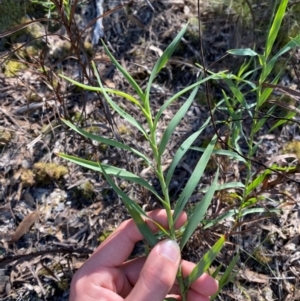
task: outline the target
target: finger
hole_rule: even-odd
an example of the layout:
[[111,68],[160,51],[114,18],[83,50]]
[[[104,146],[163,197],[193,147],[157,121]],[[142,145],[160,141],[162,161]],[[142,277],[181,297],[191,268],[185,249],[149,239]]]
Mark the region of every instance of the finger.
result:
[[[216,280],[212,277],[205,273],[204,273],[197,279],[191,284],[190,289],[204,296],[210,296],[215,294],[218,290],[218,281]],[[195,266],[195,264],[191,262],[186,261],[182,261],[182,273],[184,277],[186,277],[191,273]]]
[[189,290],[187,293],[187,300],[190,301],[210,301],[210,296],[208,296],[202,295],[198,293],[193,290]]
[[125,300],[154,301],[160,301],[164,299],[174,284],[180,260],[180,250],[178,244],[172,240],[166,240],[157,244],[150,253],[140,274],[135,286]]
[[[188,298],[188,300],[198,300],[194,297],[198,295],[199,301],[206,300],[208,299],[204,296],[210,296],[216,293],[218,289],[218,282],[213,278],[207,274],[203,274],[203,275],[193,282],[191,286],[189,291],[194,298]],[[122,269],[128,280],[133,287],[136,283],[145,262],[145,257],[142,257],[129,261],[122,265]],[[185,277],[190,274],[195,266],[195,264],[184,260],[182,260],[181,263],[183,276]],[[175,284],[171,290],[171,293],[176,294],[180,294],[179,286]]]
[[[112,267],[118,267],[124,263],[130,255],[136,243],[137,242],[143,239],[143,237],[132,219],[131,219],[124,222],[118,227],[116,231],[112,233],[110,237],[105,241],[100,246],[83,266],[82,268],[89,270],[93,270],[95,266]],[[165,228],[168,228],[167,218],[165,210],[154,210],[148,214],[149,217],[161,225]],[[178,228],[186,222],[187,218],[186,213],[182,213],[179,217],[175,225]],[[154,232],[158,230],[157,226],[149,220],[145,220],[152,232]]]
[[99,287],[97,280],[92,278],[90,279],[85,279],[79,274],[75,274],[71,284],[70,291],[69,301],[100,301],[98,300],[107,301],[124,301],[124,299],[116,293],[113,289],[109,288]]

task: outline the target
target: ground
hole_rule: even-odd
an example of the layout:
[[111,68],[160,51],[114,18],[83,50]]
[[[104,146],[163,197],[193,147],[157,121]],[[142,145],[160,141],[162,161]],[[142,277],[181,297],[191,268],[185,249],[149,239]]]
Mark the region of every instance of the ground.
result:
[[[122,141],[150,156],[150,147],[141,134],[109,108],[100,94],[85,91],[58,77],[59,72],[85,84],[96,85],[89,62],[94,60],[105,86],[134,94],[126,81],[113,65],[100,43],[91,45],[92,25],[88,23],[94,18],[93,2],[82,1],[73,14],[78,27],[67,27],[68,21],[58,14],[52,15],[64,24],[39,20],[19,32],[0,36],[1,64],[0,83],[0,196],[0,300],[67,300],[72,276],[98,245],[129,215],[122,202],[100,174],[75,165],[58,157],[57,153],[62,152],[124,168],[142,176],[158,189],[157,179],[145,165],[130,154],[102,144],[93,144],[64,125],[59,118],[64,117],[89,132]],[[294,155],[295,169],[284,177],[274,174],[255,191],[264,190],[264,202],[254,204],[252,209],[265,208],[265,212],[249,214],[236,225],[231,217],[209,227],[209,222],[240,208],[236,196],[240,190],[217,193],[206,215],[206,222],[200,225],[183,252],[183,258],[197,262],[222,234],[231,232],[225,247],[214,263],[211,272],[222,262],[221,274],[238,251],[239,257],[235,269],[236,275],[215,300],[300,300],[299,289],[300,252],[299,247],[300,230],[298,155],[299,126],[297,118],[269,134],[270,129],[277,119],[273,116],[254,138],[262,141],[252,159],[267,165],[282,160],[290,160]],[[201,39],[206,64],[213,71],[228,70],[236,73],[243,60],[230,56],[223,57],[228,49],[247,47],[263,50],[266,31],[264,27],[270,15],[269,2],[241,1],[201,1],[201,34],[199,38],[197,1],[171,0],[151,1],[153,8],[144,0],[136,0],[127,7],[121,7],[117,1],[104,5],[104,41],[118,61],[140,85],[144,89],[153,66],[162,52],[186,23],[190,22],[187,32],[176,51],[151,88],[151,106],[156,113],[167,98],[196,81],[202,73],[196,63],[203,64],[200,46]],[[190,135],[199,129],[210,116],[204,87],[201,87],[194,102],[170,139],[163,163],[167,169],[179,145]],[[217,164],[221,166],[219,183],[244,182],[245,173],[241,165],[213,156],[197,189],[189,201],[188,212],[203,198],[203,190],[212,183]],[[201,155],[198,151],[189,151],[177,169],[169,187],[174,204]],[[160,208],[154,197],[136,185],[116,179],[124,191],[129,194],[146,210]],[[278,69],[285,68],[280,84],[297,92],[298,84],[297,70],[283,64]],[[161,137],[168,123],[188,97],[184,95],[166,110],[160,123]],[[142,124],[146,123],[137,108],[124,99],[115,98],[116,102]],[[227,88],[222,81],[209,86],[213,107],[222,97],[222,90]],[[214,134],[215,129],[210,123],[193,146],[206,146]],[[216,118],[221,122],[218,126],[219,133],[226,137],[228,129],[226,125],[228,113],[217,109]],[[295,29],[292,16],[285,23],[275,48],[287,42],[283,31]],[[262,172],[261,165],[253,163],[253,174]],[[144,246],[138,245],[132,256],[139,256]],[[300,62],[296,51],[292,57],[296,66]],[[243,124],[246,133],[250,121],[246,119]],[[27,16],[24,22],[32,22]],[[37,18],[45,15],[39,12]],[[280,157],[289,154],[288,159]],[[243,151],[247,145],[241,145]]]

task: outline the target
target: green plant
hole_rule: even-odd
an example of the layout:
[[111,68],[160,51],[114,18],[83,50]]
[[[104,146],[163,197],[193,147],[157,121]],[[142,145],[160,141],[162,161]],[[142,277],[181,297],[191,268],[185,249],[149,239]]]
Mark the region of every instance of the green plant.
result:
[[[230,217],[234,217],[235,221],[234,229],[241,226],[245,216],[252,214],[269,213],[273,214],[279,211],[267,209],[262,204],[267,198],[265,192],[283,182],[286,176],[297,171],[296,167],[282,167],[274,160],[272,164],[260,163],[262,167],[255,174],[253,170],[254,156],[261,142],[256,143],[257,135],[274,111],[279,102],[270,102],[270,98],[274,89],[281,88],[277,84],[281,76],[280,72],[274,75],[274,70],[276,63],[283,55],[288,53],[300,44],[300,36],[296,36],[281,49],[277,53],[273,54],[275,44],[287,7],[288,1],[284,0],[274,4],[273,19],[270,25],[263,54],[251,49],[230,49],[228,53],[237,56],[251,57],[244,61],[237,74],[226,72],[215,73],[208,71],[209,75],[174,95],[164,103],[156,115],[153,115],[150,98],[150,90],[156,76],[165,65],[176,48],[187,27],[182,30],[165,51],[153,68],[145,91],[143,91],[135,81],[114,58],[105,45],[105,49],[111,60],[128,81],[138,97],[132,96],[124,92],[103,87],[98,72],[93,64],[93,70],[98,81],[99,87],[84,85],[62,75],[61,76],[81,88],[102,93],[110,107],[141,133],[148,142],[152,151],[152,157],[148,157],[136,149],[114,140],[94,135],[77,127],[67,120],[63,120],[69,127],[85,137],[91,140],[127,151],[144,160],[145,164],[151,168],[159,180],[162,196],[144,179],[128,171],[113,166],[78,158],[64,154],[58,154],[63,158],[82,166],[102,173],[108,182],[123,200],[129,212],[150,246],[153,247],[162,236],[156,236],[151,233],[141,216],[147,217],[147,214],[113,181],[112,177],[118,177],[126,181],[141,185],[152,193],[161,203],[167,212],[169,229],[165,229],[158,225],[161,235],[174,239],[179,239],[181,251],[200,222],[204,230]],[[205,148],[191,146],[211,120],[209,118],[198,131],[185,140],[178,149],[166,174],[162,170],[162,156],[166,149],[167,144],[175,128],[186,112],[197,94],[199,85],[203,84],[210,80],[223,80],[228,86],[228,90],[223,92],[224,98],[214,106],[216,110],[224,110],[230,115],[225,125],[231,133],[225,141],[216,134]],[[177,218],[184,208],[202,176],[209,161],[214,156],[226,156],[241,163],[245,166],[246,176],[243,183],[226,183],[218,186],[218,170],[211,186],[201,191],[206,194],[201,202],[192,209],[189,221],[181,230],[175,232],[174,225]],[[171,211],[171,204],[168,188],[176,167],[188,149],[204,152],[191,176],[176,202],[173,215]],[[186,293],[192,281],[207,270],[211,263],[220,251],[225,242],[226,237],[222,236],[210,250],[205,254],[191,274],[184,279],[180,273],[179,269],[177,278],[180,285],[182,300],[186,300]],[[231,209],[212,220],[205,220],[204,216],[216,190],[221,194],[223,190],[235,205],[235,209]],[[158,123],[165,109],[174,101],[191,90],[191,94],[171,121],[160,140],[157,139],[157,129]],[[147,122],[147,129],[123,109],[112,99],[111,95],[122,97],[134,104],[140,111]],[[233,270],[239,257],[238,253],[231,261],[220,279],[220,289],[234,278]],[[282,125],[292,118],[297,113],[288,111],[287,115],[279,120],[271,129],[270,132]],[[243,122],[245,115],[252,120],[249,134],[244,131]],[[217,137],[227,149],[216,148]],[[247,153],[243,152],[241,148],[242,141],[247,143]],[[221,270],[222,264],[212,273],[215,278]],[[274,104],[263,114],[267,102]],[[234,193],[227,193],[228,188],[236,189]],[[270,177],[275,175],[278,177],[271,181]]]
[[[250,60],[245,60],[243,64],[236,75],[229,73],[217,73],[218,76],[222,75],[224,80],[228,87],[231,94],[223,90],[224,99],[222,101],[224,106],[220,107],[221,110],[228,112],[229,116],[226,125],[231,134],[226,141],[222,141],[227,148],[236,152],[236,159],[246,165],[247,173],[243,195],[240,196],[241,207],[245,207],[244,203],[248,202],[249,198],[257,188],[266,178],[269,173],[288,172],[289,168],[281,168],[277,165],[267,166],[263,164],[260,165],[268,170],[261,172],[253,173],[253,162],[257,163],[253,158],[262,140],[255,142],[258,133],[270,117],[278,104],[277,100],[270,103],[274,104],[263,115],[264,105],[270,100],[273,90],[281,87],[277,85],[281,75],[281,72],[272,77],[272,72],[276,63],[282,56],[300,45],[300,35],[294,38],[275,54],[271,56],[273,47],[280,29],[287,8],[288,0],[284,0],[279,3],[277,11],[275,10],[276,6],[274,3],[274,18],[270,25],[265,45],[264,52],[261,54],[251,49],[237,49],[229,50],[228,53],[237,56],[251,57]],[[270,132],[292,119],[298,111],[288,110],[285,118],[280,118],[270,130]],[[246,133],[243,123],[246,118],[251,121],[249,133]],[[246,142],[248,150],[246,154],[241,150],[241,141]],[[193,148],[202,152],[204,148]],[[214,73],[207,71],[212,75]],[[250,68],[254,65],[254,69]]]
[[[218,137],[225,149],[213,151],[216,154],[223,155],[229,150],[235,152],[235,156],[230,156],[245,167],[246,173],[243,183],[233,195],[235,208],[230,210],[214,219],[206,222],[204,229],[220,223],[224,218],[233,217],[235,221],[234,229],[242,226],[245,215],[264,213],[266,217],[272,215],[276,215],[280,211],[275,209],[266,209],[264,202],[270,198],[267,193],[271,188],[273,193],[280,194],[285,197],[284,192],[276,187],[291,178],[287,176],[297,172],[298,166],[282,166],[276,162],[281,158],[274,157],[269,161],[256,161],[255,155],[263,139],[257,141],[258,134],[270,117],[274,117],[274,111],[278,105],[285,109],[285,116],[279,116],[276,123],[271,127],[270,132],[290,121],[298,113],[298,109],[276,100],[270,101],[275,98],[271,95],[275,89],[288,96],[293,98],[296,93],[278,85],[284,68],[274,75],[274,69],[278,61],[285,55],[291,56],[291,52],[300,46],[300,34],[293,38],[276,53],[275,46],[287,8],[288,0],[274,2],[273,18],[268,31],[263,54],[251,49],[234,49],[227,52],[232,55],[246,57],[244,62],[236,75],[228,72],[214,74],[218,76],[222,75],[228,89],[222,91],[224,97],[217,108],[228,114],[228,118],[224,124],[230,135],[225,139]],[[297,155],[297,143],[293,142],[287,145],[285,151],[291,151]],[[194,150],[205,152],[204,148],[193,147]],[[259,168],[254,171],[254,164],[259,164]],[[214,75],[212,71],[206,70],[210,76]],[[243,123],[246,119],[249,125],[245,127]],[[289,58],[284,58],[286,66]],[[217,122],[213,120],[214,125]],[[245,143],[247,147],[245,152]]]
[[[126,170],[99,162],[95,162],[60,153],[58,155],[63,158],[82,166],[102,173],[108,182],[122,199],[125,205],[150,247],[154,246],[158,241],[158,237],[151,232],[142,217],[149,218],[138,204],[121,190],[119,186],[113,181],[112,177],[117,177],[130,182],[136,183],[151,192],[166,210],[169,228],[165,229],[160,225],[156,223],[163,236],[179,241],[181,251],[201,221],[202,221],[216,191],[220,189],[218,185],[218,179],[219,171],[217,170],[213,183],[206,192],[202,200],[195,206],[187,224],[179,232],[175,230],[174,224],[194,191],[214,150],[216,142],[216,135],[212,138],[198,162],[185,187],[176,202],[173,214],[168,188],[176,167],[195,140],[202,132],[209,123],[210,119],[205,122],[199,130],[186,139],[178,149],[166,174],[163,171],[163,165],[162,158],[169,140],[177,125],[184,116],[195,98],[200,85],[212,78],[222,78],[218,74],[200,80],[177,93],[167,100],[154,117],[152,110],[150,98],[150,90],[156,76],[166,64],[179,43],[187,28],[186,25],[167,48],[155,65],[148,81],[147,87],[144,92],[135,81],[115,59],[104,44],[103,45],[107,53],[114,64],[125,77],[137,94],[138,98],[132,96],[124,92],[103,87],[100,77],[94,65],[93,68],[100,87],[93,87],[84,85],[62,75],[61,76],[77,86],[87,90],[101,92],[110,106],[124,119],[138,130],[149,143],[152,153],[152,158],[148,157],[136,149],[117,141],[92,134],[77,127],[67,120],[63,120],[66,125],[80,134],[93,141],[109,145],[132,153],[143,160],[147,166],[151,168],[159,180],[162,196],[144,179]],[[180,288],[182,300],[186,300],[186,293],[192,282],[206,271],[225,243],[226,238],[224,234],[203,257],[189,276],[183,278],[179,267],[177,278]],[[158,129],[158,123],[163,113],[171,103],[190,91],[190,95],[168,125],[161,139],[157,139]],[[133,103],[141,112],[147,122],[147,129],[118,105],[109,95],[120,96]],[[225,155],[232,155],[232,151]]]

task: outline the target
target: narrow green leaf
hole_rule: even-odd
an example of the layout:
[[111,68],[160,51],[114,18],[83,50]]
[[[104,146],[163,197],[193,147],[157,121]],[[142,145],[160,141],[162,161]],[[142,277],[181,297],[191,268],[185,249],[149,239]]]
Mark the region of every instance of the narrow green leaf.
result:
[[245,59],[243,63],[240,67],[236,76],[244,79],[248,78],[249,79],[252,74],[256,72],[255,68],[251,68],[251,70],[249,70],[253,63],[253,58],[249,58],[251,59]]
[[253,147],[249,152],[248,156],[251,158],[256,154],[259,147],[263,141],[263,139],[260,139]]
[[[118,114],[122,116],[123,118],[129,122],[135,127],[148,139],[147,133],[146,132],[142,125],[126,112],[122,109],[111,99],[107,93],[107,91],[110,93],[114,94],[120,93],[124,96],[125,94],[129,96],[128,94],[119,91],[108,89],[103,88],[101,81],[100,82],[100,87],[94,87],[82,84],[63,75],[59,76],[78,86],[86,90],[99,92],[103,93],[104,97],[114,110],[118,112]],[[94,71],[97,72],[97,70]]]
[[161,198],[155,190],[148,182],[136,175],[123,169],[109,165],[103,164],[101,164],[102,168],[99,168],[99,164],[96,162],[91,161],[80,158],[62,153],[58,153],[57,155],[62,158],[81,166],[98,172],[102,172],[103,169],[105,169],[106,173],[110,175],[116,176],[130,182],[136,183],[144,187],[155,195],[162,204],[165,204],[164,200]]
[[114,190],[122,199],[130,215],[133,219],[142,235],[150,246],[153,247],[157,244],[157,239],[141,216],[142,215],[148,218],[147,214],[143,211],[141,207],[125,194],[114,182],[106,172],[104,167],[99,163],[98,167],[101,169],[106,179],[110,185]]
[[231,100],[225,92],[223,89],[222,92],[226,106],[226,108],[232,120],[237,120],[241,119],[240,117],[241,113],[242,115],[241,110],[235,110],[235,108],[236,102],[234,101],[232,105],[230,101]]
[[[274,131],[273,130],[282,125],[288,122],[288,121],[292,121],[296,114],[296,112],[289,111],[291,112],[288,112],[284,119],[282,119],[275,123],[269,131],[269,133]],[[300,107],[297,108],[300,109]]]
[[205,273],[216,257],[220,252],[226,240],[225,236],[221,236],[221,237],[214,245],[202,258],[189,275],[184,280],[186,289],[187,288],[189,288],[192,283],[193,282],[197,279],[204,273]]
[[[250,214],[265,213],[267,212],[265,208],[246,208],[242,210],[236,209],[229,210],[229,211],[224,213],[213,220],[205,221],[203,228],[204,230],[209,228],[218,224],[222,221],[229,218],[234,217],[238,215],[242,217]],[[269,209],[269,212],[267,213],[278,213],[281,211],[277,209]]]
[[[154,247],[157,243],[157,241],[151,230],[150,230],[148,226],[142,218],[140,214],[137,210],[136,208],[137,204],[132,201],[126,194],[122,194],[120,195],[130,215],[133,219],[139,230],[149,245],[150,247]],[[130,199],[131,203],[128,203]],[[121,189],[120,192],[122,191]]]
[[260,81],[262,82],[266,80],[267,76],[271,73],[274,67],[274,66],[278,60],[278,58],[284,54],[285,53],[295,48],[300,46],[300,35],[298,35],[284,46],[281,50],[279,50],[277,54],[272,57],[267,63],[260,77]]
[[261,107],[269,97],[273,91],[275,89],[271,88],[265,88],[262,93],[260,97],[259,98],[258,102],[257,107]]
[[237,261],[239,260],[240,256],[239,251],[233,258],[228,266],[225,271],[219,282],[219,292],[228,282],[229,284],[230,278],[231,280],[233,275],[237,273],[234,273],[233,270],[236,266]]
[[218,168],[213,182],[204,197],[195,207],[192,215],[189,219],[184,232],[181,239],[180,244],[180,248],[182,251],[184,247],[187,242],[192,235],[195,230],[196,229],[206,213],[209,206],[210,205],[217,187],[218,182],[219,170]]
[[[118,90],[106,88],[102,88],[104,89],[106,93],[111,93],[111,94],[120,96],[128,100],[139,107],[141,110],[142,108],[142,107],[138,100],[130,95],[124,92]],[[103,91],[102,92],[103,94]]]
[[244,208],[251,207],[256,204],[257,204],[258,201],[264,201],[266,198],[262,195],[259,196],[250,198],[241,205],[241,208]]
[[99,85],[102,89],[102,93],[103,93],[105,99],[114,110],[122,117],[138,129],[144,136],[148,141],[148,136],[146,131],[141,124],[125,111],[118,106],[110,97],[106,92],[106,91],[103,87],[98,71],[94,63],[92,61],[92,66],[94,71]]
[[175,129],[181,120],[185,115],[192,103],[197,93],[199,86],[195,87],[191,94],[186,101],[177,112],[170,122],[164,133],[159,146],[159,155],[161,156],[163,153],[169,140]]
[[232,281],[236,276],[237,272],[234,272],[234,268],[236,267],[237,262],[240,257],[240,255],[238,252],[233,258],[223,274],[219,281],[219,283],[218,292],[210,298],[212,299],[210,300],[214,300],[221,291],[225,285],[226,285]]
[[223,266],[222,262],[214,271],[213,274],[209,274],[212,276],[210,277],[217,278],[218,274],[220,273]]
[[112,61],[113,63],[124,76],[136,92],[139,96],[143,103],[144,103],[145,97],[145,95],[139,86],[131,76],[118,62],[114,57],[107,47],[103,40],[101,40],[103,46],[105,50],[105,51]]
[[[161,107],[157,114],[156,115],[154,121],[154,128],[157,128],[157,125],[160,118],[165,109],[173,102],[181,96],[183,95],[192,89],[198,86],[199,86],[209,80],[215,78],[216,74],[212,74],[214,75],[209,76],[204,79],[200,80],[197,82],[183,89],[174,95],[166,101],[165,102]],[[221,75],[218,79],[222,79]]]
[[122,91],[116,90],[115,89],[96,87],[83,84],[74,80],[70,78],[60,74],[60,78],[61,77],[76,85],[81,88],[85,90],[99,92],[103,93],[103,91],[104,89],[106,93],[110,93],[114,95],[117,95],[126,99],[138,106],[141,110],[142,108],[142,107],[138,100],[132,96]]
[[240,90],[238,86],[234,84],[234,82],[230,79],[226,78],[224,79],[230,89],[235,97],[238,101],[241,105],[242,103],[243,108],[248,109],[248,105],[245,98],[243,94]]
[[208,162],[210,158],[216,142],[216,135],[215,135],[199,160],[185,187],[180,195],[178,200],[177,201],[175,206],[173,218],[174,218],[174,222],[176,221],[180,213],[182,212],[185,205],[188,201],[190,197],[195,189],[199,181],[202,176]]
[[[269,97],[272,93],[274,89],[273,87],[264,88],[264,90],[262,86],[260,86],[262,93],[259,97],[258,101],[257,102],[256,109],[259,110],[262,105],[267,101],[268,101]],[[281,75],[283,75],[279,72],[272,81],[271,83],[272,85],[276,85],[281,78]],[[264,76],[262,75],[259,77],[261,78]],[[261,79],[260,80],[262,83]]]
[[186,139],[178,149],[175,154],[171,164],[168,170],[168,172],[166,178],[166,186],[169,186],[171,180],[173,176],[175,169],[181,160],[184,155],[190,148],[190,147],[197,138],[207,126],[208,125],[210,121],[210,116],[197,132],[194,133]]
[[232,49],[227,51],[227,53],[238,56],[257,56],[258,54],[256,52],[249,48],[244,48],[246,49]]
[[[218,155],[232,157],[230,158],[235,159],[242,162],[246,162],[246,160],[238,154],[236,152],[228,150],[218,149],[214,149],[216,150],[213,150],[212,154]],[[205,148],[199,147],[190,147],[190,149],[201,152],[204,152],[205,150]]]
[[270,29],[269,32],[266,43],[265,50],[265,58],[269,58],[268,57],[270,54],[279,31],[281,27],[282,20],[283,20],[288,2],[288,0],[281,0],[277,11]]
[[150,111],[150,97],[149,99],[150,94],[150,90],[153,82],[155,78],[160,71],[167,63],[173,53],[176,49],[188,26],[188,24],[187,23],[177,35],[171,43],[165,50],[154,66],[147,84],[147,86],[145,94],[145,107],[146,111]]
[[148,166],[151,166],[152,164],[151,160],[146,156],[137,150],[117,141],[100,136],[92,134],[81,129],[76,126],[69,121],[64,119],[61,119],[64,123],[72,129],[85,137],[98,142],[102,143],[122,149],[129,151],[137,155],[141,158],[144,159]]
[[260,185],[264,180],[267,175],[271,174],[271,170],[267,169],[263,172],[264,173],[259,174],[256,178],[252,180],[248,186],[247,186],[245,194],[246,196],[248,195]]
[[262,129],[264,124],[265,124],[273,113],[276,108],[276,105],[273,106],[269,109],[265,115],[267,117],[264,117],[260,118],[253,128],[252,131],[254,133],[256,133]]
[[[244,189],[245,187],[245,185],[243,183],[239,182],[229,182],[221,185],[217,185],[219,186],[215,189],[218,191],[229,189]],[[199,192],[203,192],[203,193],[207,192],[209,188],[204,188],[200,190],[199,191]]]

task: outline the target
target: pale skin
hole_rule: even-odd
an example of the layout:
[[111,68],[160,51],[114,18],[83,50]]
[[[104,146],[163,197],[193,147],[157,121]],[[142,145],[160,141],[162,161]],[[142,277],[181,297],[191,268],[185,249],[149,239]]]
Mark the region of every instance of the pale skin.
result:
[[[176,273],[181,262],[183,276],[187,276],[191,272],[195,264],[181,259],[178,245],[173,240],[166,240],[159,243],[153,248],[147,258],[142,257],[131,260],[127,260],[133,250],[135,243],[143,239],[143,237],[132,219],[122,223],[105,242],[100,245],[93,254],[74,275],[71,285],[69,301],[162,301],[167,294],[179,300],[179,288],[176,282]],[[218,286],[217,281],[208,275],[204,274],[194,282],[193,282],[187,294],[187,301],[209,301],[209,297],[217,292]],[[167,229],[167,219],[165,210],[154,210],[147,215]],[[176,228],[180,227],[186,222],[187,218],[186,214],[182,213],[176,223]],[[147,224],[153,232],[157,232],[157,228],[152,221],[147,220]]]

